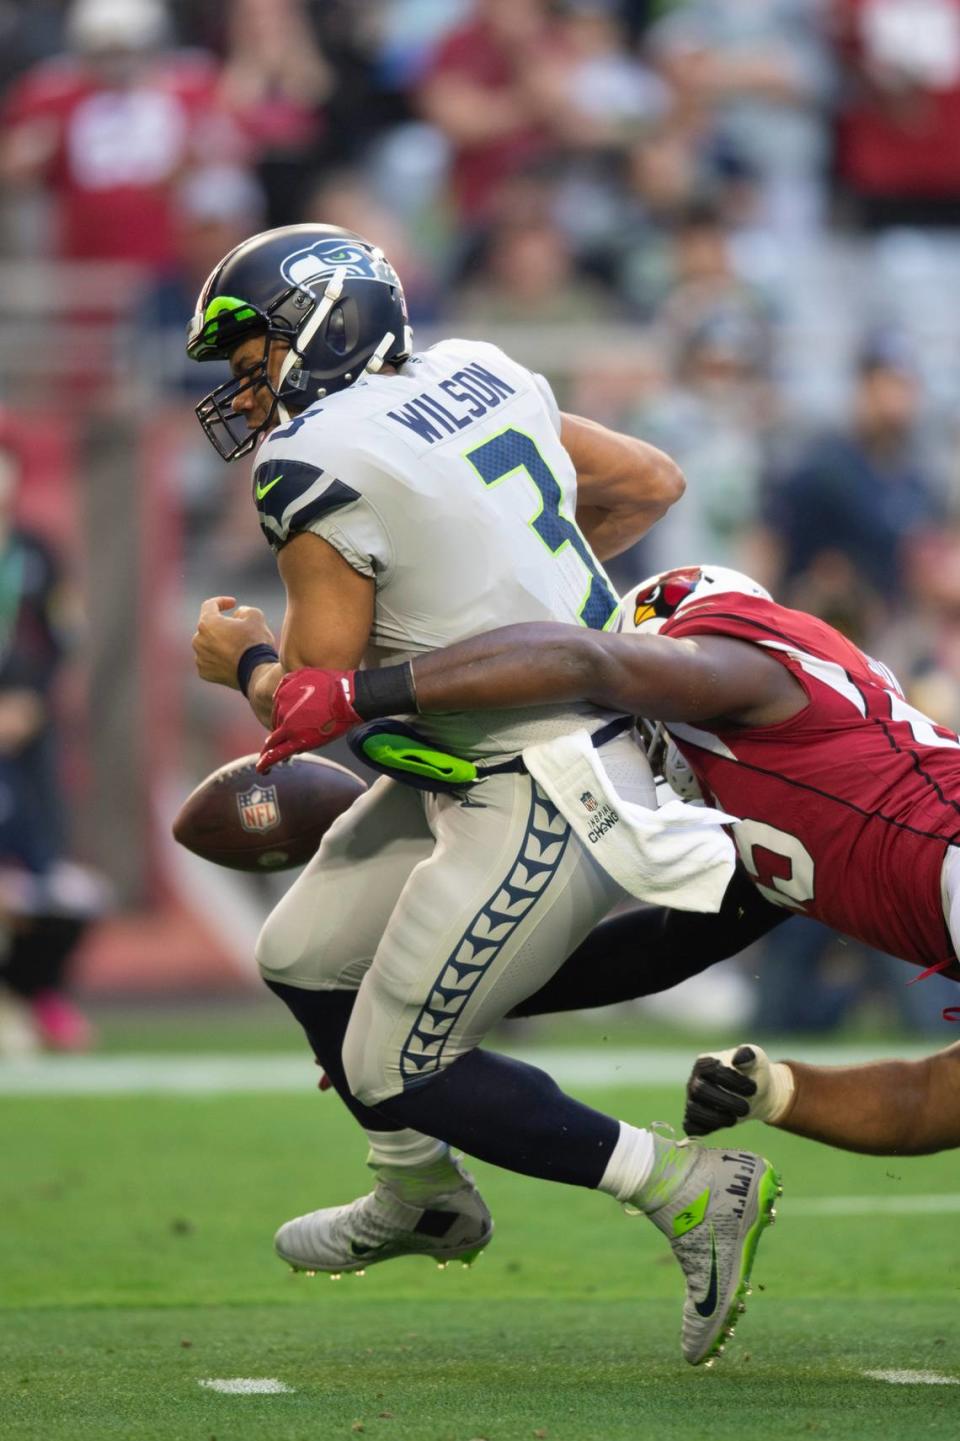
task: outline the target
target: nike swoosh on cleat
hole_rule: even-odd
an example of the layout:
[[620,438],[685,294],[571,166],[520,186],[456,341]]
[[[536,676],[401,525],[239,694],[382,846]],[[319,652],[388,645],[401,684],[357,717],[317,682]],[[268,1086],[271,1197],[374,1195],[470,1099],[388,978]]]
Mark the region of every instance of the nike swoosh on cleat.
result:
[[716,1309],[718,1292],[718,1275],[715,1234],[712,1223],[710,1228],[711,1244],[711,1271],[709,1284],[705,1296],[699,1301],[694,1302],[694,1308],[699,1315],[706,1318],[712,1315]]
[[383,1243],[371,1246],[360,1245],[355,1241],[350,1241],[350,1247],[351,1253],[358,1258],[369,1257],[386,1249],[388,1243]]
[[264,485],[257,483],[255,492],[257,500],[262,500],[272,488],[282,480],[283,476],[279,475]]

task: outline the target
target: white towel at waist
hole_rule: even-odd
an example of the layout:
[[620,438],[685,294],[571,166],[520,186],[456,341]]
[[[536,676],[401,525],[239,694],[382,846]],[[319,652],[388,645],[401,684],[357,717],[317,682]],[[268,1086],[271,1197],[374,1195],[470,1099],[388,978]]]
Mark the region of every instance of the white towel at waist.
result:
[[[721,827],[738,819],[720,811],[673,800],[658,809],[643,807],[618,795],[588,732],[582,729],[524,749],[523,762],[599,865],[631,895],[643,901],[690,911],[717,912],[735,866],[735,846]],[[637,765],[648,764],[638,746]]]

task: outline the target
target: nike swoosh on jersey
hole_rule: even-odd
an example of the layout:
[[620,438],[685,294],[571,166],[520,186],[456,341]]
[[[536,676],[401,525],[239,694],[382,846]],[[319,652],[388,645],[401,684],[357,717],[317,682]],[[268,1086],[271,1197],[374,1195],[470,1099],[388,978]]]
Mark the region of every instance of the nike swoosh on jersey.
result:
[[275,485],[284,477],[279,475],[265,484],[257,483],[255,490],[256,500],[262,500]]
[[711,1267],[710,1280],[706,1293],[702,1299],[694,1303],[696,1312],[701,1316],[706,1318],[712,1315],[716,1309],[718,1292],[718,1275],[715,1234],[712,1223],[710,1228],[711,1246]]

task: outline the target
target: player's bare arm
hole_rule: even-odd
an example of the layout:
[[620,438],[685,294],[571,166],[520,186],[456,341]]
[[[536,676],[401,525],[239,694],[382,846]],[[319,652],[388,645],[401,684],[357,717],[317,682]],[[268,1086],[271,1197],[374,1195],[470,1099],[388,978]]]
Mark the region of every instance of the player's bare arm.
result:
[[[310,665],[336,669],[359,666],[369,635],[373,611],[373,582],[355,571],[328,542],[308,532],[294,537],[280,553],[278,564],[288,597],[277,661],[266,660],[252,671],[246,694],[254,713],[265,727],[270,726],[275,694],[285,672]],[[203,680],[239,689],[237,670],[241,656],[254,645],[276,646],[275,638],[259,609],[237,605],[235,598],[220,596],[204,601],[193,643],[198,673]]]
[[288,729],[281,719],[265,744],[261,768],[268,769],[289,754],[327,744],[363,720],[390,714],[496,710],[586,700],[604,708],[671,721],[708,722],[748,727],[780,724],[800,711],[807,702],[803,689],[781,665],[751,643],[715,635],[685,639],[631,634],[613,635],[563,624],[531,623],[498,629],[418,657],[414,662],[380,670],[377,694],[369,695],[366,672],[305,670],[295,683],[310,689],[309,697],[299,691],[297,726]]
[[373,618],[374,582],[353,569],[327,541],[306,531],[293,537],[278,555],[278,568],[286,589],[287,603],[281,632],[280,665],[259,667],[254,673],[247,696],[258,719],[267,728],[273,721],[275,699],[285,673],[307,667],[330,669],[358,667],[368,641]]
[[418,706],[423,713],[522,706],[586,699],[606,708],[663,719],[690,722],[722,719],[738,725],[770,725],[788,719],[807,703],[803,689],[778,662],[748,642],[713,635],[686,639],[630,634],[609,634],[556,624],[535,624],[502,628],[417,658],[412,667]]
[[681,470],[668,455],[644,441],[609,429],[593,421],[570,414],[562,414],[561,440],[577,471],[578,497],[576,521],[600,561],[616,556],[640,539],[684,493],[685,481]]
[[929,1057],[914,1061],[889,1060],[856,1067],[832,1069],[815,1067],[792,1061],[787,1062],[792,1073],[795,1087],[792,1105],[777,1124],[796,1134],[851,1150],[877,1154],[925,1154],[960,1146],[960,1042]]
[[511,625],[432,651],[407,664],[382,669],[374,691],[367,672],[307,669],[288,679],[286,699],[297,701],[297,724],[290,726],[277,716],[261,755],[261,769],[268,769],[291,754],[329,744],[362,720],[417,711],[423,715],[442,715],[453,710],[495,710],[587,700],[602,708],[667,720],[698,720],[730,726],[777,725],[797,714],[807,702],[803,688],[779,663],[748,642],[712,634],[681,641],[662,635],[612,635],[563,624]]
[[302,667],[345,669],[358,666],[368,643],[373,619],[375,591],[374,581],[354,569],[328,541],[307,531],[295,535],[278,554],[278,568],[286,590],[287,602],[281,635],[281,659],[285,672]]
[[688,1082],[685,1126],[689,1134],[702,1135],[752,1117],[804,1137],[851,1151],[884,1155],[919,1155],[960,1147],[960,1047],[960,1042],[921,1060],[885,1060],[852,1067],[816,1067],[792,1060],[772,1062],[756,1044],[699,1057]]

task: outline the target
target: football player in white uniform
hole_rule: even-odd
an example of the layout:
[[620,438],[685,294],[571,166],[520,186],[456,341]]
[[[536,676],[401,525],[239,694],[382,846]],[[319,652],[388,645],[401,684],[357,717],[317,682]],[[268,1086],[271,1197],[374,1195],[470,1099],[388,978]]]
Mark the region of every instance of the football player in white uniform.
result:
[[[667,1234],[687,1277],[682,1350],[692,1364],[716,1355],[742,1301],[757,1240],[771,1213],[778,1179],[766,1161],[749,1153],[690,1149],[592,1110],[567,1096],[540,1070],[478,1048],[491,1026],[540,986],[624,893],[588,852],[519,759],[525,745],[588,728],[622,796],[653,805],[651,773],[620,717],[585,704],[430,717],[405,748],[410,785],[384,776],[330,829],[319,851],[266,922],[256,952],[264,978],[298,1018],[334,1087],[367,1134],[376,1187],[360,1200],[288,1221],[277,1234],[278,1253],[297,1268],[338,1273],[403,1254],[473,1258],[493,1233],[489,1212],[450,1145],[508,1169],[607,1192],[645,1212]],[[617,622],[618,601],[598,560],[632,544],[682,492],[682,480],[670,459],[644,443],[559,412],[548,385],[489,344],[452,339],[414,355],[400,281],[383,254],[360,237],[328,226],[302,225],[264,233],[238,246],[215,268],[201,292],[187,345],[193,359],[228,358],[234,375],[196,407],[205,432],[226,460],[256,450],[252,489],[262,531],[275,552],[288,597],[278,656],[262,614],[221,596],[205,602],[194,643],[200,676],[242,690],[266,726],[285,672],[302,667],[354,668],[365,658],[353,703],[359,715],[411,714],[417,707],[405,682],[385,699],[376,668],[510,621],[557,620],[603,629]],[[363,741],[367,759],[386,761],[397,752],[395,724]],[[478,765],[485,778],[476,797],[461,782]]]

